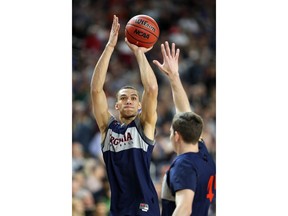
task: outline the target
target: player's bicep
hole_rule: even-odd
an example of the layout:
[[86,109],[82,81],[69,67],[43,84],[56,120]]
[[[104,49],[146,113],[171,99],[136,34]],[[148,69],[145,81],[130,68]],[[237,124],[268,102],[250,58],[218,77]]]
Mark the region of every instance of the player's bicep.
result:
[[141,116],[142,120],[148,123],[153,125],[156,123],[157,119],[157,100],[158,92],[146,92],[144,91],[143,93],[142,100],[141,104],[142,108]]
[[176,202],[180,203],[185,202],[189,203],[190,207],[192,202],[193,201],[195,192],[193,190],[189,189],[184,189],[182,190],[177,191],[175,196],[176,204],[178,203]]
[[192,206],[194,198],[195,192],[189,189],[184,189],[176,192],[175,198],[176,206],[178,212],[185,212],[189,214],[190,215],[192,210]]
[[97,92],[93,91],[91,91],[92,107],[92,111],[97,123],[97,124],[102,134],[105,130],[107,126],[109,119],[111,115],[108,110],[108,104],[106,96],[104,91]]
[[152,140],[154,139],[155,131],[155,127],[157,119],[157,93],[155,94],[145,94],[145,90],[143,93],[141,105],[141,113],[140,115],[141,123],[144,129],[144,133],[148,138]]

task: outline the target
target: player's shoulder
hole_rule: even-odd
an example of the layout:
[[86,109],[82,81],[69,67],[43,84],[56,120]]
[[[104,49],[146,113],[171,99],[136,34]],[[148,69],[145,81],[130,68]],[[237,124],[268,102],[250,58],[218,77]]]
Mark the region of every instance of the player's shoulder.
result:
[[121,123],[120,122],[115,116],[111,115],[108,120],[107,124],[108,128],[111,124]]
[[194,158],[198,155],[194,153],[186,152],[188,153],[184,153],[179,155],[175,158],[175,166],[179,167],[183,167],[190,166],[192,163],[193,165],[193,158]]

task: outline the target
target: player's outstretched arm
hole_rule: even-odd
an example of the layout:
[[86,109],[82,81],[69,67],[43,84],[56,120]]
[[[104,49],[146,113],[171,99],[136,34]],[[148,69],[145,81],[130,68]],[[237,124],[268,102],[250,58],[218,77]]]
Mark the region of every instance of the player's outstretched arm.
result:
[[127,38],[124,38],[127,44],[134,54],[139,66],[141,79],[144,89],[142,97],[141,106],[142,111],[140,116],[141,122],[144,128],[144,132],[147,137],[152,140],[154,139],[155,129],[157,118],[157,113],[156,111],[157,107],[158,85],[156,77],[146,57],[145,53],[151,50],[152,47],[149,48],[139,47],[128,42]]
[[191,111],[191,109],[189,101],[179,76],[179,66],[178,62],[179,58],[180,50],[175,48],[175,43],[172,43],[171,49],[170,50],[169,44],[166,40],[165,45],[161,43],[161,51],[163,59],[163,63],[162,64],[158,61],[157,60],[153,60],[153,62],[160,70],[162,72],[168,77],[171,86],[173,99],[175,105],[176,111],[176,113],[181,112],[186,112]]
[[94,69],[91,82],[91,87],[90,92],[91,90],[92,107],[95,118],[102,135],[104,133],[108,123],[108,121],[111,115],[108,111],[108,106],[107,99],[105,93],[103,89],[110,60],[112,54],[117,43],[120,26],[118,19],[118,17],[114,15],[113,21],[108,42]]

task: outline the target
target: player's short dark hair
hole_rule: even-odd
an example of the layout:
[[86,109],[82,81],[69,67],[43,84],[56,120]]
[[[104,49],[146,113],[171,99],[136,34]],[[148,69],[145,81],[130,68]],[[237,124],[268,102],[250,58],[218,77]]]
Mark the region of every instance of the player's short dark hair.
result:
[[172,121],[172,128],[173,130],[178,132],[182,137],[185,143],[197,143],[201,135],[203,127],[203,121],[201,117],[195,113],[191,112],[185,112],[183,113],[179,113],[175,115]]
[[116,96],[116,100],[118,101],[119,92],[123,89],[132,89],[136,91],[140,101],[140,96],[138,91],[135,87],[127,85],[122,87],[117,91]]

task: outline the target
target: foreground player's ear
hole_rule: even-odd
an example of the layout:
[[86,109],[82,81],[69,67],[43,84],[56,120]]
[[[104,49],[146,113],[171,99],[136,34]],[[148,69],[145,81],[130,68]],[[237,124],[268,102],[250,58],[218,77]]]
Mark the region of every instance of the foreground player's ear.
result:
[[181,135],[177,132],[179,131],[174,131],[174,137],[176,142],[179,142]]

